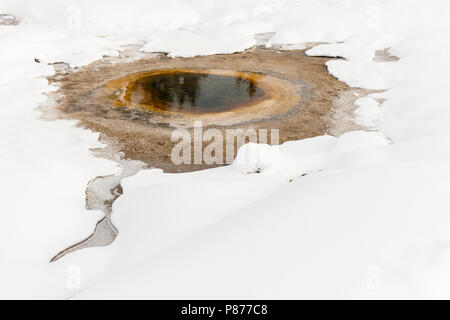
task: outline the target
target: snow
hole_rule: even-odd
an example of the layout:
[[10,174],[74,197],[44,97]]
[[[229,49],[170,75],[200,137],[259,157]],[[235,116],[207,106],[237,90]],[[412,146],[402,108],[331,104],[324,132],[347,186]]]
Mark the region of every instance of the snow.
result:
[[[38,7],[31,1],[4,0],[0,4],[0,13],[12,14],[22,19],[18,26],[0,26],[0,129],[1,209],[0,238],[0,298],[341,298],[450,298],[450,222],[448,196],[450,189],[450,136],[447,80],[450,64],[447,55],[450,48],[449,6],[446,1],[387,0],[341,1],[246,0],[221,2],[201,0],[185,1],[57,1],[41,0]],[[353,131],[337,137],[324,136],[286,143],[278,147],[250,144],[243,146],[232,166],[191,173],[167,174],[157,169],[143,170],[123,181],[124,194],[113,204],[113,221],[121,233],[110,247],[81,250],[50,265],[49,259],[60,250],[90,234],[103,213],[85,209],[85,187],[95,177],[121,173],[117,163],[93,156],[89,149],[99,147],[98,134],[79,128],[71,121],[44,121],[36,107],[47,100],[43,93],[54,90],[42,76],[54,72],[46,63],[63,61],[75,66],[85,65],[105,55],[117,55],[121,45],[142,44],[142,50],[167,52],[172,56],[189,56],[240,51],[262,41],[255,35],[275,32],[263,40],[267,46],[281,44],[284,49],[302,48],[305,41],[323,43],[308,50],[307,54],[346,58],[327,62],[329,73],[352,86],[381,90],[356,101],[355,121],[371,131]],[[374,62],[375,51],[388,49],[399,61]]]
[[372,98],[368,97],[364,97],[357,100],[354,104],[359,107],[354,111],[355,118],[354,121],[359,124],[365,127],[371,128],[375,128],[379,126],[383,121],[383,113],[378,102]]

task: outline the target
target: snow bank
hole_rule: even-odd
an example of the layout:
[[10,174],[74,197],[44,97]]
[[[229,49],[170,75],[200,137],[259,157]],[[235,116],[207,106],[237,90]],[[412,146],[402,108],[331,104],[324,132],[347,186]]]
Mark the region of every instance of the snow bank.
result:
[[42,44],[35,40],[35,44],[29,43],[28,50],[23,51],[23,43],[17,41],[23,38],[23,33],[19,31],[0,35],[2,46],[0,65],[2,71],[1,78],[0,94],[3,98],[0,107],[0,116],[2,123],[0,127],[0,169],[2,180],[0,187],[1,222],[0,227],[0,297],[5,298],[60,297],[70,295],[65,285],[67,262],[61,263],[59,268],[49,265],[50,258],[59,251],[86,236],[92,231],[97,221],[101,216],[101,212],[87,212],[84,207],[85,189],[89,180],[98,175],[113,173],[117,171],[115,163],[97,158],[90,154],[89,148],[102,146],[98,143],[98,135],[76,127],[74,122],[65,121],[49,122],[40,119],[40,113],[35,110],[38,103],[47,99],[41,93],[49,90],[47,82],[39,76],[51,72],[48,67],[34,62],[33,53],[39,50]]
[[85,189],[90,180],[99,175],[113,174],[118,171],[115,163],[95,157],[90,153],[90,149],[103,146],[98,142],[98,134],[76,127],[76,123],[71,121],[43,121],[36,107],[47,99],[42,93],[53,90],[43,76],[54,72],[50,66],[36,63],[34,59],[48,51],[49,44],[62,38],[62,33],[37,25],[20,25],[6,28],[0,27],[0,94],[2,98],[0,105],[0,169],[2,181],[0,185],[0,298],[59,298],[74,295],[76,287],[67,286],[67,280],[71,271],[81,266],[86,267],[85,278],[87,285],[92,277],[100,272],[104,254],[76,259],[72,258],[50,265],[49,261],[57,252],[89,235],[103,213],[85,210]]
[[[78,298],[291,298],[419,298],[448,296],[448,287],[437,283],[435,271],[442,273],[448,262],[448,241],[450,234],[447,198],[449,183],[429,185],[431,180],[449,181],[450,173],[447,163],[450,149],[438,151],[428,143],[403,145],[400,149],[387,143],[378,133],[353,132],[336,139],[323,140],[313,147],[313,139],[289,143],[292,153],[296,152],[299,160],[320,155],[328,160],[322,169],[313,171],[305,176],[279,182],[269,181],[279,174],[236,174],[233,166],[196,173],[196,178],[183,175],[166,175],[156,171],[145,171],[127,180],[124,194],[113,208],[119,225],[126,226],[115,245],[118,257],[109,270],[107,280],[81,294]],[[167,242],[157,236],[165,232],[171,233],[166,236],[177,243],[167,249],[155,252],[154,246],[164,246]],[[272,191],[255,201],[255,196],[268,181]],[[195,232],[191,225],[205,223],[214,218],[215,223]],[[408,162],[420,156],[421,152],[426,152],[432,167],[425,161]],[[168,198],[161,198],[161,193],[186,205],[171,204]],[[249,149],[261,149],[259,153],[267,153],[268,147],[255,145]],[[218,183],[224,191],[218,202],[216,187]],[[224,216],[221,209],[225,204],[228,213]],[[445,273],[440,275],[442,281],[448,281]],[[185,180],[193,189],[184,188]],[[205,176],[206,186],[198,176]],[[239,182],[240,189],[231,182]],[[214,206],[208,208],[212,199]],[[224,182],[223,177],[232,178]]]

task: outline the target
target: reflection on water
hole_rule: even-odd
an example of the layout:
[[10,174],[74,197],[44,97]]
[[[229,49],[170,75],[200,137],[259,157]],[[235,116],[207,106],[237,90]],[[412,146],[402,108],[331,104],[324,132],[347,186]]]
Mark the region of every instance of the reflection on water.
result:
[[253,79],[249,79],[242,76],[228,76],[200,73],[176,72],[153,75],[139,79],[133,84],[132,89],[129,95],[129,100],[134,103],[153,106],[166,111],[199,112],[215,112],[230,109],[237,105],[251,102],[254,99],[263,95],[263,91],[257,87],[257,81]]

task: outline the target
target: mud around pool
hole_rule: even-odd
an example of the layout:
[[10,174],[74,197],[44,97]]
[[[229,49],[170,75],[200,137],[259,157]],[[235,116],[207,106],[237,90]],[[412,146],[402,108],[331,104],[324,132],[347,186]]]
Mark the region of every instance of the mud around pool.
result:
[[[225,133],[225,129],[279,129],[279,143],[317,136],[332,132],[332,116],[336,103],[343,94],[351,98],[346,103],[352,104],[358,97],[348,93],[363,90],[350,88],[329,74],[325,65],[329,58],[306,56],[302,50],[290,51],[262,50],[255,48],[244,52],[226,55],[201,56],[192,58],[170,58],[162,54],[149,54],[139,59],[129,59],[123,56],[116,58],[109,57],[75,70],[56,64],[57,73],[48,79],[59,86],[59,91],[54,94],[56,108],[45,113],[49,116],[57,112],[57,117],[80,120],[80,125],[101,133],[101,139],[123,153],[125,158],[142,161],[153,167],[161,168],[168,172],[192,171],[216,166],[218,164],[176,165],[169,159],[175,143],[170,138],[175,127],[193,130],[194,121],[201,120],[205,129],[213,128]],[[219,87],[228,88],[221,96]],[[208,92],[198,93],[197,89],[202,88]]]

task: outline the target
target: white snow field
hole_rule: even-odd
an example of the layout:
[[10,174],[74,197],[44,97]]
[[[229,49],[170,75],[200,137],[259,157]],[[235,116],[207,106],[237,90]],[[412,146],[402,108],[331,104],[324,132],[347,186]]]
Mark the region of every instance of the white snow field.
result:
[[[78,299],[145,298],[450,298],[450,109],[448,82],[450,71],[450,5],[448,1],[384,0],[228,0],[109,1],[65,0],[1,0],[0,12],[20,17],[20,25],[0,25],[0,225],[0,298],[74,298]],[[113,205],[113,222],[121,232],[111,247],[80,250],[50,265],[52,255],[90,234],[103,213],[85,210],[85,188],[92,178],[121,171],[115,162],[95,157],[89,149],[99,147],[98,134],[79,128],[71,121],[43,121],[37,107],[47,99],[43,93],[54,90],[43,77],[54,71],[47,63],[66,62],[78,67],[108,55],[116,55],[121,45],[142,44],[145,51],[164,51],[175,57],[240,51],[256,44],[255,34],[275,32],[269,43],[300,49],[305,41],[325,43],[309,50],[307,54],[347,58],[328,62],[328,72],[352,86],[385,91],[358,100],[354,120],[372,130],[349,132],[337,138],[326,136],[286,143],[279,147],[249,144],[242,148],[233,166],[182,174],[165,174],[160,169],[144,170],[123,181],[124,194]],[[375,51],[387,49],[400,60],[389,62],[374,62]],[[256,168],[262,168],[261,174],[248,174]],[[248,162],[248,153],[259,155]]]

